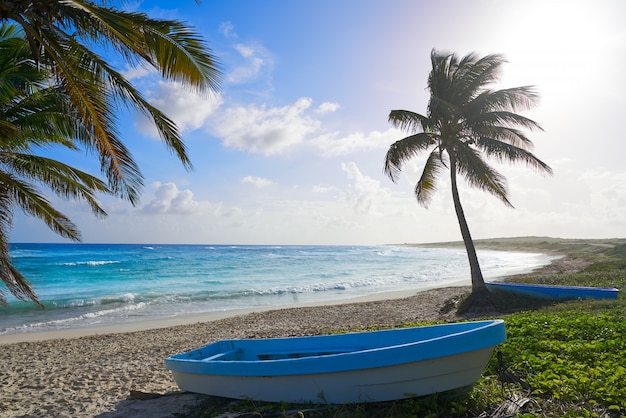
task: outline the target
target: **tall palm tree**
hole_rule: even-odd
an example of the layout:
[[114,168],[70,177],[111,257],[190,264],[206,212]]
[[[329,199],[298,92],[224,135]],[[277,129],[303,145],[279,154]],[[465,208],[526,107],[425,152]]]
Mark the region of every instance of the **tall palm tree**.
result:
[[[49,85],[49,74],[37,68],[28,45],[21,31],[14,25],[0,24],[0,278],[15,297],[22,300],[31,300],[39,304],[37,297],[28,281],[12,264],[9,251],[8,236],[15,208],[20,208],[26,213],[42,220],[55,232],[64,237],[74,240],[80,240],[80,234],[76,226],[63,214],[54,208],[42,192],[42,187],[61,197],[82,200],[86,202],[96,216],[102,217],[107,215],[95,199],[98,192],[111,193],[106,184],[97,178],[58,161],[35,154],[34,150],[52,146],[62,146],[75,149],[72,138],[87,138],[93,133],[76,120],[65,94],[56,87]],[[0,304],[6,303],[4,292],[0,291]]]
[[505,58],[497,54],[480,57],[473,53],[461,58],[456,55],[434,50],[430,53],[432,66],[427,82],[430,98],[426,116],[406,110],[392,110],[388,118],[392,125],[414,133],[392,144],[386,155],[384,171],[394,182],[398,179],[403,164],[421,152],[430,151],[420,178],[415,187],[415,194],[420,205],[427,207],[436,189],[438,175],[449,170],[453,201],[471,270],[472,293],[467,302],[467,308],[480,308],[480,303],[491,304],[490,295],[485,285],[473,242],[460,200],[457,183],[457,174],[462,175],[470,184],[497,197],[506,205],[512,207],[508,195],[505,178],[486,162],[488,156],[499,162],[523,163],[540,172],[551,174],[551,168],[530,152],[533,144],[521,129],[541,130],[540,124],[515,112],[532,108],[539,97],[532,87],[520,87],[498,90],[489,89],[490,85],[497,81]]
[[214,57],[199,35],[180,21],[150,18],[144,13],[123,11],[110,5],[118,2],[107,0],[92,1],[80,0],[46,1],[14,0],[0,0],[0,21],[12,21],[22,27],[36,62],[52,72],[69,99],[76,116],[93,135],[77,138],[86,149],[94,150],[99,156],[102,169],[115,193],[135,204],[144,181],[139,168],[121,139],[117,127],[116,112],[123,108],[134,108],[152,119],[163,141],[188,169],[192,167],[185,146],[174,123],[158,109],[151,105],[131,83],[98,52],[114,52],[129,64],[147,64],[157,69],[165,79],[177,81],[198,91],[214,91],[218,85],[220,74]]

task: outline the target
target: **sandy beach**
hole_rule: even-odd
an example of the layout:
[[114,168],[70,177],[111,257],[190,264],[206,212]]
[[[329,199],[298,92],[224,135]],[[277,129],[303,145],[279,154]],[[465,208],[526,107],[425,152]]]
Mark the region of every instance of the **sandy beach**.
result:
[[[336,329],[351,329],[376,325],[393,325],[413,321],[456,320],[454,304],[464,294],[470,291],[470,286],[452,286],[426,290],[410,295],[387,297],[377,300],[318,306],[298,307],[240,314],[235,316],[167,327],[140,330],[120,329],[113,333],[108,330],[93,330],[94,335],[58,334],[35,337],[44,340],[15,342],[20,336],[7,336],[0,341],[3,354],[0,360],[0,417],[168,417],[200,402],[203,396],[180,392],[164,365],[164,358],[217,340],[229,338],[258,338],[324,334]],[[543,268],[546,272],[576,270],[585,266],[580,260],[564,257]]]
[[230,338],[257,338],[323,334],[333,330],[375,325],[392,325],[412,321],[443,319],[454,319],[454,310],[446,313],[439,312],[447,301],[457,299],[470,288],[465,286],[426,290],[411,297],[354,303],[293,308],[251,313],[213,321],[140,331],[7,344],[1,346],[3,354],[0,364],[2,390],[0,394],[0,416],[7,417],[42,416],[57,417],[87,417],[170,416],[172,412],[180,412],[187,404],[194,404],[200,397],[191,395],[166,402],[169,406],[182,409],[177,411],[165,411],[158,400],[129,399],[131,392],[162,394],[179,391],[170,374],[165,368],[163,361],[167,356],[194,348],[213,341]]

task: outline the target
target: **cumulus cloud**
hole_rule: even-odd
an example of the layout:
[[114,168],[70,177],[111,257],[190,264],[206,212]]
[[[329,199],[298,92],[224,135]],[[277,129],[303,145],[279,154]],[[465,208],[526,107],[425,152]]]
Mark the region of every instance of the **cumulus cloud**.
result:
[[290,147],[303,142],[307,136],[320,128],[320,122],[305,114],[313,101],[309,98],[302,98],[292,104],[281,107],[270,107],[251,105],[246,107],[236,106],[225,110],[220,116],[214,129],[214,134],[221,138],[225,146],[239,150],[266,155],[280,154]]
[[[148,95],[149,101],[173,120],[182,132],[194,130],[200,128],[222,103],[222,97],[217,93],[209,93],[201,94],[190,91],[179,84],[180,83],[160,81]],[[151,120],[141,115],[136,124],[141,131],[153,137],[158,137],[158,133]]]
[[266,187],[271,185],[274,183],[270,180],[265,178],[251,176],[247,176],[243,178],[242,178],[241,182],[244,183],[248,183],[253,185],[258,188]]
[[353,185],[346,191],[346,198],[353,210],[359,213],[375,213],[379,204],[390,200],[389,192],[381,186],[379,181],[363,174],[359,169],[355,162],[341,164],[342,170],[346,173],[348,178],[353,181]]
[[190,190],[179,190],[176,184],[172,182],[165,183],[157,182],[152,183],[153,197],[141,210],[147,214],[162,214],[185,215],[210,212],[217,214],[221,206],[220,204],[212,204],[209,202],[195,201],[193,192]]

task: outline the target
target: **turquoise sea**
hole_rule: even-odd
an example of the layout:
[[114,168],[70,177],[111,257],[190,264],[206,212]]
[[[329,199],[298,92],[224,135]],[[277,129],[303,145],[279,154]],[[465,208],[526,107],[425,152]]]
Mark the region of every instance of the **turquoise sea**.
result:
[[[48,330],[69,329],[175,317],[202,313],[273,307],[344,300],[391,291],[405,291],[409,295],[420,289],[466,280],[469,285],[469,267],[464,250],[422,248],[406,246],[280,246],[248,245],[138,245],[116,244],[12,244],[11,251],[14,264],[30,280],[46,309],[42,310],[8,295],[9,305],[0,309],[0,335]],[[483,251],[478,254],[485,277],[492,278],[528,271],[550,262],[552,258],[541,254]]]

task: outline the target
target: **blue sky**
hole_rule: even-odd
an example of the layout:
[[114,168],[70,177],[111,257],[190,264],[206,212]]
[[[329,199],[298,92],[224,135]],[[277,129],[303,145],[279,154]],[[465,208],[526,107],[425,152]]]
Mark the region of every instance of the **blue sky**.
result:
[[[535,84],[543,99],[538,107],[525,114],[540,123],[546,131],[532,134],[536,155],[555,169],[553,177],[544,177],[523,166],[496,166],[508,177],[512,210],[498,200],[461,183],[461,197],[474,238],[533,235],[579,238],[625,237],[626,230],[626,173],[623,119],[626,101],[626,28],[621,21],[626,14],[626,3],[619,0],[567,1],[444,0],[440,1],[398,0],[244,0],[166,1],[129,2],[125,7],[187,22],[203,35],[222,65],[224,79],[218,94],[201,96],[164,81],[146,68],[120,67],[147,96],[179,124],[195,169],[188,172],[162,145],[147,122],[134,114],[120,114],[122,133],[147,180],[139,206],[102,196],[102,205],[110,215],[104,220],[95,219],[82,203],[51,200],[81,228],[84,242],[145,243],[285,244],[375,244],[461,240],[446,177],[427,210],[417,204],[412,191],[426,156],[406,165],[399,183],[393,184],[382,172],[384,157],[390,144],[406,135],[386,122],[391,109],[406,109],[425,114],[428,96],[425,90],[432,48],[459,53],[502,53],[508,59],[499,88]],[[63,242],[38,220],[17,215],[11,237],[13,242]],[[59,154],[60,158],[93,173],[100,172],[92,156]]]

